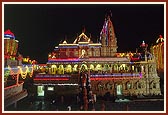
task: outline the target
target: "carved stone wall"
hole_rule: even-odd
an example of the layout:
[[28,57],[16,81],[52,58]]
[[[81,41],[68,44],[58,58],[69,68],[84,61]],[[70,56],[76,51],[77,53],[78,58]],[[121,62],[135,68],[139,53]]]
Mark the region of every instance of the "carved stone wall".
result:
[[145,67],[142,72],[142,78],[129,79],[111,80],[93,81],[91,81],[92,87],[93,94],[94,93],[98,95],[103,95],[108,92],[113,95],[116,96],[116,87],[118,84],[122,85],[122,94],[126,96],[131,95],[131,96],[134,95],[138,96],[139,95],[161,95],[160,82],[160,78],[157,73],[156,68],[156,63],[152,62],[154,61],[150,61],[147,63],[140,64],[144,67]]

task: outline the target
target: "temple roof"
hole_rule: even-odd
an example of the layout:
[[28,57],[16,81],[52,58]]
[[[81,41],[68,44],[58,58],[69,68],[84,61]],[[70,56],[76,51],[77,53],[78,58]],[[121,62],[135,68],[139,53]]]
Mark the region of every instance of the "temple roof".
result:
[[89,37],[87,37],[87,35],[83,32],[78,36],[77,37],[74,41],[74,42],[72,43],[77,44],[80,42],[86,42],[91,43],[91,41]]

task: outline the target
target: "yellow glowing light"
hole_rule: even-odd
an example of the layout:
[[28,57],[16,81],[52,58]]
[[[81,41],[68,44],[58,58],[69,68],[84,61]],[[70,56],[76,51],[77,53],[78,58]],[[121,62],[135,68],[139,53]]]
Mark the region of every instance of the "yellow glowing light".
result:
[[23,58],[23,62],[28,62],[29,60],[29,58]]
[[25,79],[27,75],[28,71],[28,66],[24,67],[27,69],[23,72],[22,68],[20,68],[20,73],[23,79]]
[[16,67],[18,68],[17,72],[14,72],[10,66],[8,66],[8,68],[10,71],[10,75],[18,75],[19,77],[19,73],[24,80],[29,72],[29,76],[32,77],[33,73],[33,66],[31,70],[31,72],[28,66],[25,67],[26,70],[23,72],[22,68],[20,66]]

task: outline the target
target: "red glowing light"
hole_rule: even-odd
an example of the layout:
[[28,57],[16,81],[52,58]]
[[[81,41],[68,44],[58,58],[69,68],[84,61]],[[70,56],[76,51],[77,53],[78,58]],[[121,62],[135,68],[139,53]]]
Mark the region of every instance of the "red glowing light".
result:
[[159,35],[160,38],[163,38],[162,35]]
[[115,78],[103,77],[98,77],[94,78],[90,78],[90,80],[117,80],[130,79],[140,79],[140,77],[119,77]]
[[14,36],[14,35],[9,29],[5,31],[4,34],[6,34]]
[[46,81],[48,80],[51,81],[49,80],[62,81],[66,81],[70,79],[68,78],[35,78],[33,79],[37,81],[38,80]]
[[140,59],[138,58],[140,57],[136,58],[131,57],[131,61],[138,61]]
[[4,88],[5,90],[13,88],[18,86],[23,85],[24,82],[20,82],[20,83],[6,87]]

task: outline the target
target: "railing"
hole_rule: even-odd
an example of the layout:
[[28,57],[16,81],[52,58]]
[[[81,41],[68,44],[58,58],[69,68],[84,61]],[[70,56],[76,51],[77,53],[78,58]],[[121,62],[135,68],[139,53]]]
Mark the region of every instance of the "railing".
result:
[[28,95],[27,90],[23,90],[23,86],[24,82],[21,82],[16,85],[9,86],[4,88],[4,106],[6,107],[20,100]]
[[9,86],[4,88],[4,97],[5,99],[10,97],[22,91],[23,89],[23,83],[25,82],[21,82],[17,85],[15,85]]
[[6,107],[22,99],[28,95],[27,90],[22,90],[22,91],[16,94],[11,97],[8,98],[4,100],[4,107]]

